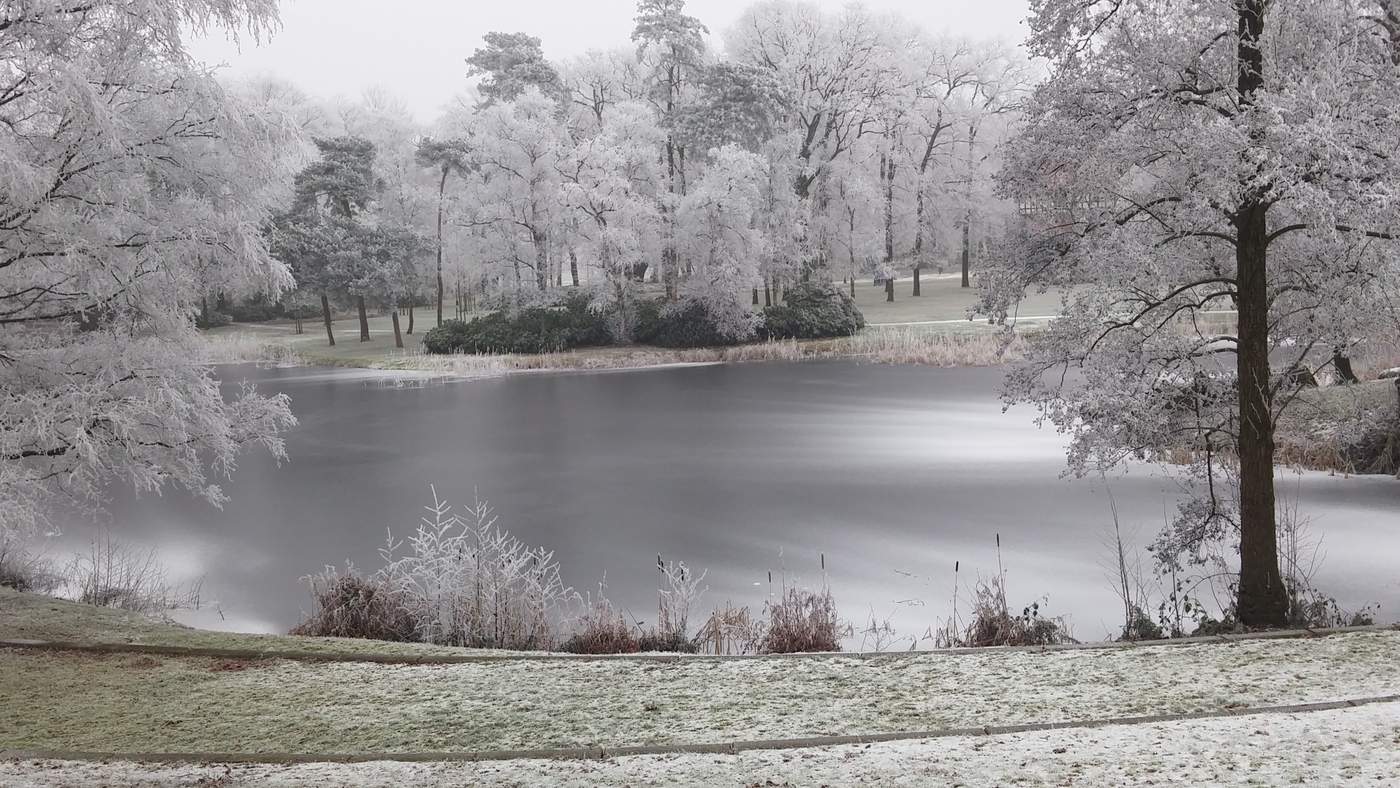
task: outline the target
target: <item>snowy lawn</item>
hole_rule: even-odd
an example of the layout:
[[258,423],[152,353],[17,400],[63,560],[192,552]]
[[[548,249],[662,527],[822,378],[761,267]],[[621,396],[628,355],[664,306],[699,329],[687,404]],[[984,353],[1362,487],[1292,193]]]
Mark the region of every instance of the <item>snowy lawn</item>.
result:
[[867,745],[720,755],[635,756],[604,761],[521,760],[479,763],[418,764],[385,762],[350,765],[244,766],[0,761],[0,784],[44,787],[102,784],[136,784],[161,787],[219,785],[313,786],[652,785],[796,785],[845,784],[998,786],[1005,785],[1187,785],[1228,784],[1387,785],[1400,773],[1400,704],[1390,703],[1343,710],[1290,715],[1269,715],[977,737],[962,737]]
[[98,607],[0,587],[0,637],[11,639],[120,643],[226,649],[243,649],[322,653],[376,654],[390,656],[439,656],[494,652],[414,643],[396,643],[345,638],[307,637],[234,633],[197,629],[160,621],[138,614],[112,608]]
[[225,662],[218,659],[0,651],[0,749],[62,749],[111,752],[408,752],[688,743],[904,731],[1201,711],[1400,694],[1400,632],[1366,632],[1309,640],[1267,640],[1205,645],[1038,653],[1017,652],[853,658],[654,662],[513,661],[478,664],[414,666],[284,661]]

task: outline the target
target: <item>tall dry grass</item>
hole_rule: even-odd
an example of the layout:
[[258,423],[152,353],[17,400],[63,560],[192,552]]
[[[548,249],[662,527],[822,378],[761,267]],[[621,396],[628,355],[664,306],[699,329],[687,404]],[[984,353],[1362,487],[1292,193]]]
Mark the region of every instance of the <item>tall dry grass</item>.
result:
[[972,366],[989,366],[1020,360],[1025,355],[1025,340],[1018,334],[1004,335],[999,332],[955,333],[933,332],[913,327],[877,327],[840,341],[832,354],[851,356],[885,364],[906,364],[941,367]]
[[199,364],[253,363],[279,365],[284,364],[293,365],[303,363],[298,355],[290,346],[248,333],[206,335],[200,336],[199,355]]

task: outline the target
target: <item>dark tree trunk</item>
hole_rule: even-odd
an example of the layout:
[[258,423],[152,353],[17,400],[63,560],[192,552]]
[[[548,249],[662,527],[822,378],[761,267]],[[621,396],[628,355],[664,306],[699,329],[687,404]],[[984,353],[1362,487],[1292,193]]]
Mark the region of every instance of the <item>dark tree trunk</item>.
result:
[[437,214],[436,283],[437,290],[436,311],[436,324],[440,326],[443,321],[443,306],[444,292],[442,272],[443,266],[443,228],[445,185],[449,172],[449,167],[444,165],[441,176],[439,190],[439,198]]
[[885,279],[885,288],[886,302],[893,302],[895,299],[895,289],[893,276],[891,275]]
[[[923,259],[924,224],[925,204],[921,185],[916,191],[915,237],[912,251],[913,261],[913,283],[912,296],[917,297],[921,296],[921,287],[920,276]],[[927,165],[927,153],[924,164],[921,168],[920,177]]]
[[768,307],[773,305],[772,292],[770,281],[765,277],[763,290],[764,298],[764,306]]
[[359,321],[360,335],[360,342],[370,341],[370,337],[366,306],[364,296],[357,296],[357,309]]
[[320,298],[325,329],[328,338],[329,346],[335,346],[335,340],[332,327],[332,319],[330,307],[327,295],[322,291]]
[[401,349],[404,347],[400,326],[399,315],[396,309],[391,312],[391,319],[395,343],[395,347]]
[[752,289],[752,305],[758,306],[759,302],[759,292],[757,286]]
[[570,274],[573,287],[579,287],[579,272],[576,252],[571,249],[569,253],[570,269]]
[[414,333],[415,323],[415,306],[411,301],[408,306],[408,323],[407,334],[411,335]]
[[1339,381],[1344,384],[1352,384],[1360,381],[1354,372],[1350,358],[1339,348],[1333,351],[1332,362],[1337,374]]
[[970,234],[971,212],[969,208],[965,213],[962,229],[961,270],[961,288],[970,288]]
[[543,232],[537,232],[533,235],[536,254],[535,265],[536,283],[539,291],[544,292],[548,291],[550,278],[547,234]]
[[[1238,235],[1236,249],[1237,271],[1239,422],[1240,574],[1236,613],[1240,623],[1249,627],[1281,627],[1286,625],[1288,601],[1278,562],[1274,478],[1274,444],[1268,340],[1269,304],[1267,269],[1268,240],[1266,186],[1254,186],[1246,191],[1235,218]],[[1263,56],[1259,43],[1263,29],[1265,0],[1239,0],[1238,8],[1238,89],[1243,105],[1251,105],[1256,92],[1263,84]],[[1252,129],[1251,136],[1258,137],[1261,132]]]

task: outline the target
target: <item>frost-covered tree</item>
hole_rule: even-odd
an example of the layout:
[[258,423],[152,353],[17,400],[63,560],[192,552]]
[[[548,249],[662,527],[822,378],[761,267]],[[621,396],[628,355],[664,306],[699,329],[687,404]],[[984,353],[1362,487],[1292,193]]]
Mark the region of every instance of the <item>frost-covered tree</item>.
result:
[[985,70],[973,46],[963,41],[923,37],[914,56],[915,72],[913,76],[914,96],[906,129],[905,150],[914,178],[914,238],[911,252],[913,275],[913,296],[921,296],[920,270],[930,261],[930,254],[938,239],[936,216],[938,202],[953,202],[948,186],[950,163],[958,133],[956,127],[961,116],[957,100],[960,95],[977,88],[979,74]]
[[471,214],[462,220],[480,229],[490,244],[490,256],[510,270],[517,301],[521,298],[527,270],[537,290],[546,291],[551,283],[551,236],[560,215],[559,162],[567,147],[567,139],[558,120],[557,102],[531,88],[515,100],[490,106],[471,119],[466,138],[472,151]]
[[[1169,559],[1197,550],[1204,541],[1239,538],[1238,621],[1251,626],[1283,625],[1288,603],[1277,560],[1273,432],[1281,414],[1295,398],[1294,375],[1271,375],[1271,360],[1315,368],[1331,363],[1331,351],[1372,332],[1400,281],[1394,242],[1399,225],[1400,76],[1388,36],[1356,4],[1307,0],[1035,0],[1030,50],[1051,62],[1052,74],[1029,102],[1027,122],[1010,149],[1002,183],[1030,217],[1027,236],[988,287],[985,305],[1001,318],[1027,287],[1068,286],[1063,317],[1033,339],[1031,360],[1010,377],[1008,397],[1037,403],[1048,418],[1073,436],[1070,461],[1080,471],[1178,443],[1195,450],[1204,497],[1186,506],[1159,546]],[[1216,469],[1222,458],[1238,472],[1237,510],[1220,494]],[[1207,325],[1210,310],[1236,310],[1236,325],[1221,331]]]
[[483,38],[486,46],[477,49],[467,58],[468,76],[483,76],[478,87],[487,105],[505,101],[513,101],[532,88],[549,97],[557,99],[563,94],[563,88],[557,71],[544,57],[540,38],[523,33],[488,32]]
[[660,256],[660,218],[657,208],[657,195],[665,189],[656,153],[664,135],[646,106],[633,102],[612,106],[600,133],[578,142],[560,164],[564,203],[579,216],[575,225],[580,248],[603,274],[612,298],[619,309],[625,333],[633,294],[634,272]]
[[757,316],[739,296],[754,285],[758,278],[758,253],[762,246],[762,235],[754,225],[761,201],[761,185],[766,163],[757,155],[730,145],[713,152],[710,166],[681,202],[678,242],[695,266],[694,274],[684,283],[681,294],[686,301],[700,302],[713,320],[720,335],[731,340],[745,339],[753,334]]
[[[295,177],[293,201],[289,209],[277,217],[273,236],[278,257],[291,266],[301,287],[319,293],[328,344],[334,346],[335,342],[332,326],[331,296],[357,290],[357,282],[365,278],[365,250],[370,228],[366,218],[379,185],[374,169],[374,144],[360,137],[345,136],[314,141],[321,156],[301,170]],[[369,339],[363,289],[356,297],[360,315],[361,342]]]
[[260,228],[269,218],[269,199],[280,187],[279,150],[297,144],[295,130],[227,91],[186,53],[185,32],[215,28],[260,37],[275,23],[275,4],[267,0],[95,0],[79,2],[6,2],[0,9],[0,502],[0,533],[27,530],[47,520],[59,506],[94,509],[112,483],[151,493],[175,484],[216,504],[225,499],[215,478],[232,472],[243,447],[261,445],[282,457],[281,433],[294,423],[285,397],[260,397],[250,390],[226,401],[209,370],[201,366],[193,321],[202,297],[212,287],[232,295],[260,293],[275,298],[292,283],[286,267],[269,255]]
[[881,211],[880,186],[875,177],[875,169],[867,162],[848,157],[835,163],[828,183],[831,193],[825,218],[829,226],[828,233],[834,257],[833,264],[836,269],[847,271],[853,297],[856,278],[867,269],[871,260],[879,259],[884,234],[880,231],[880,217]]
[[602,127],[604,115],[608,108],[620,102],[645,100],[646,91],[640,65],[636,60],[635,50],[619,48],[607,51],[592,50],[563,64],[560,72],[570,110],[570,123],[583,137],[595,133]]
[[695,18],[684,13],[685,0],[639,0],[632,39],[637,46],[637,60],[641,63],[648,99],[656,109],[661,127],[665,132],[663,159],[665,164],[667,192],[659,207],[666,220],[667,243],[663,252],[661,277],[665,280],[668,295],[674,296],[683,265],[676,246],[676,205],[687,190],[687,150],[682,139],[676,133],[678,122],[693,96],[693,83],[702,66],[705,48],[704,36],[709,30]]
[[435,268],[436,324],[441,325],[443,317],[444,283],[443,279],[444,223],[446,208],[446,193],[449,176],[455,175],[462,176],[466,174],[469,164],[469,149],[464,139],[456,138],[436,139],[432,137],[424,137],[419,141],[415,154],[419,165],[433,170],[437,176],[437,192],[435,234]]
[[[736,61],[773,72],[792,102],[784,118],[786,128],[797,133],[798,143],[794,150],[799,165],[793,187],[808,216],[820,216],[826,191],[818,187],[834,162],[849,154],[862,136],[872,130],[878,104],[901,80],[894,57],[901,45],[893,19],[878,17],[859,5],[849,5],[837,14],[826,13],[817,4],[775,0],[766,0],[749,8],[727,35],[728,50]],[[811,250],[819,259],[829,256],[828,239],[818,237]]]

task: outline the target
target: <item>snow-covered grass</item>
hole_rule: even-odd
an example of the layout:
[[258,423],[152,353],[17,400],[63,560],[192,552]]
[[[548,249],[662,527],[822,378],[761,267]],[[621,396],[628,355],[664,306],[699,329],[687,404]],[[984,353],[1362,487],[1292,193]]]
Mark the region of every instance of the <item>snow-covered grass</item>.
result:
[[136,613],[105,607],[99,607],[33,594],[20,593],[0,586],[0,636],[9,639],[47,640],[51,641],[138,644],[201,648],[332,654],[370,654],[386,656],[428,656],[491,652],[415,643],[397,643],[344,638],[265,635],[201,630],[161,621]]
[[532,748],[689,743],[921,730],[1207,711],[1400,693],[1400,631],[1347,634],[1312,640],[1256,640],[1219,644],[1037,653],[990,650],[978,653],[724,661],[524,661],[418,666],[271,660],[246,662],[139,655],[99,655],[0,650],[0,749],[67,749],[88,751],[353,752],[468,751]]
[[384,761],[356,764],[248,765],[170,765],[117,762],[35,761],[0,762],[0,783],[43,787],[101,784],[137,784],[156,787],[257,784],[266,786],[735,785],[822,785],[845,784],[999,786],[1010,785],[1217,785],[1222,784],[1387,785],[1400,773],[1400,704],[1389,703],[1342,710],[1011,734],[989,737],[959,737],[794,750],[760,750],[731,755],[696,754],[637,756],[595,761],[517,760],[471,763],[408,763]]

